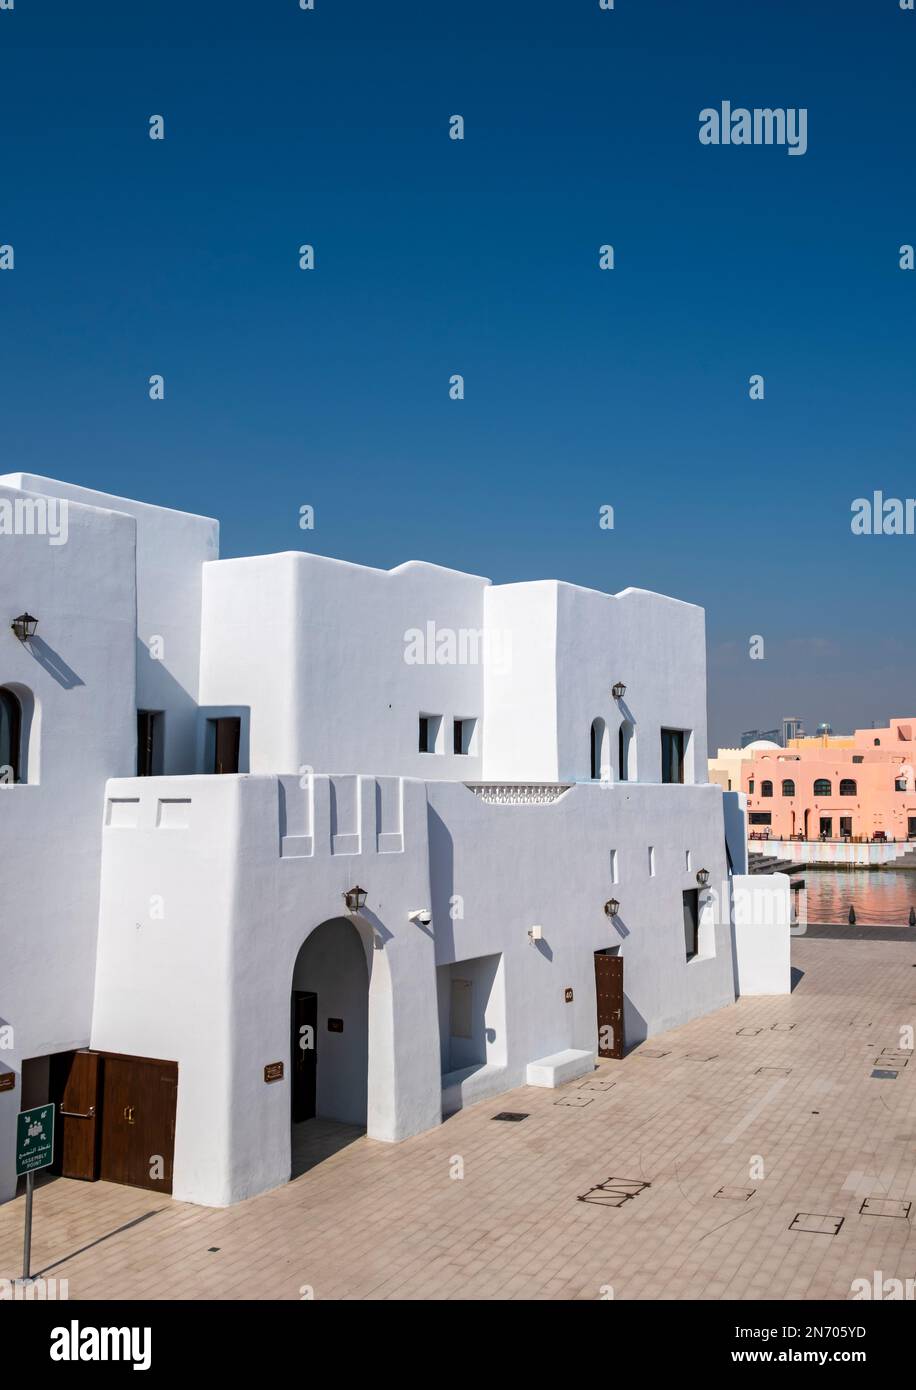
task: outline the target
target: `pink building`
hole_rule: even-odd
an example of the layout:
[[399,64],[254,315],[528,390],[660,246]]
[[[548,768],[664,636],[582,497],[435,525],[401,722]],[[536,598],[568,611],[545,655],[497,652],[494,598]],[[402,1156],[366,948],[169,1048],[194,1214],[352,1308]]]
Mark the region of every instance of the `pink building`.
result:
[[748,795],[749,835],[784,839],[825,840],[916,840],[916,718],[891,720],[888,727],[856,730],[852,739],[825,739],[815,747],[810,739],[791,741],[789,746],[757,745],[741,767],[741,787]]

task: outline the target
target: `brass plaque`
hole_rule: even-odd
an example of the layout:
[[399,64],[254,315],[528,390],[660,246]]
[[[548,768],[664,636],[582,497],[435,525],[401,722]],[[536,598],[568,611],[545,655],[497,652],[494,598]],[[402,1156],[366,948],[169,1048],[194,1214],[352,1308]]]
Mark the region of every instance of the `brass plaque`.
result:
[[284,1075],[284,1064],[281,1060],[266,1065],[264,1068],[264,1080],[268,1083],[280,1080]]
[[15,1073],[11,1071],[4,1073],[0,1073],[0,1092],[10,1091],[15,1089]]
[[573,990],[570,986],[565,989],[565,1002],[569,1003],[573,1002],[574,996]]

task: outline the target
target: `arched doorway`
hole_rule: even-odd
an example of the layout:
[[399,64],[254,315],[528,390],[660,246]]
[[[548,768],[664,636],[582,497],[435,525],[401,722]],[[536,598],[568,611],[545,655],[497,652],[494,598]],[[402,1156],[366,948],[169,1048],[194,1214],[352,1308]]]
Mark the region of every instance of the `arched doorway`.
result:
[[365,1131],[367,1125],[369,1033],[369,969],[363,936],[347,917],[324,921],[309,934],[299,951],[293,969],[291,1003],[291,1057],[290,1074],[292,1171],[293,1177]]

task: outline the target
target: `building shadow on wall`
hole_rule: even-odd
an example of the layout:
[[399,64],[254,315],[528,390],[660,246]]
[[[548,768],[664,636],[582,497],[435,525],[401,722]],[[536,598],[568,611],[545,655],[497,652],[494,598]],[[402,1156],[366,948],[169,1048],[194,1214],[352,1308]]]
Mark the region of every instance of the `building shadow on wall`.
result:
[[443,958],[454,954],[454,920],[452,916],[454,889],[454,847],[451,833],[436,811],[428,806],[428,838],[433,921],[436,939],[443,944]]
[[36,634],[27,643],[33,657],[43,669],[47,671],[57,683],[65,689],[71,689],[85,683],[60,655],[42,638]]
[[314,1118],[292,1125],[291,1180],[301,1176],[364,1136],[366,1132],[363,1127],[318,1118]]
[[[641,1045],[648,1038],[648,1028],[647,1021],[636,1007],[624,988],[624,1033],[625,1039],[624,1052],[626,1056]],[[627,976],[624,972],[624,983]]]

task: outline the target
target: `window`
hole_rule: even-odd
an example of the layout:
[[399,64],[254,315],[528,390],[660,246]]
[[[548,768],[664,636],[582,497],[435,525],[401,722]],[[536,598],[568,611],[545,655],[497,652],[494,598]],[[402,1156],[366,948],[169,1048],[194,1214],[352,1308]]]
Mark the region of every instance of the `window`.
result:
[[822,839],[828,839],[832,837],[832,817],[820,817],[820,835]]
[[843,837],[851,838],[852,834],[852,816],[840,817],[839,826],[840,824],[840,836]]
[[749,815],[749,823],[753,825],[763,825],[770,826],[772,821],[771,813],[767,812],[751,812]]
[[840,783],[839,792],[840,796],[857,796],[857,784],[855,780],[851,779],[841,779]]
[[610,851],[610,880],[613,885],[619,883],[618,872],[618,852],[615,848]]
[[852,762],[855,764],[861,764],[864,760],[864,755],[852,755]]
[[163,769],[162,752],[163,713],[159,711],[137,710],[137,776],[161,776]]
[[653,846],[648,846],[648,868],[649,876],[655,876],[655,850]]
[[8,688],[0,688],[0,782],[7,784],[19,783],[21,779],[21,742],[22,712],[20,703],[16,695]]
[[441,715],[420,714],[418,730],[419,736],[418,744],[419,752],[432,754],[439,751],[439,739],[442,720]]
[[684,780],[684,768],[685,734],[683,730],[663,729],[661,731],[661,762],[662,782],[670,784],[675,783],[682,784]]
[[590,735],[590,776],[594,781],[602,777],[603,756],[606,728],[604,720],[596,717],[591,726]]
[[689,849],[685,851],[685,871],[690,873],[692,865],[691,851]]
[[240,718],[236,716],[207,719],[207,742],[206,771],[212,774],[233,774],[239,771]]
[[698,954],[699,916],[699,893],[697,889],[683,890],[682,897],[686,960],[690,960]]
[[773,783],[769,780],[764,780],[761,784],[761,797],[769,798],[773,796]]
[[748,789],[750,794],[753,794],[755,789],[755,780],[752,778],[749,779]]
[[873,745],[876,746],[880,746],[880,739],[876,737],[873,741]]
[[476,719],[470,718],[455,718],[453,722],[453,754],[466,756],[471,753],[476,727]]
[[785,797],[795,797],[795,784],[793,779],[784,779],[782,783],[782,795]]
[[816,797],[828,797],[832,795],[832,782],[828,779],[817,779],[814,783],[813,792]]

